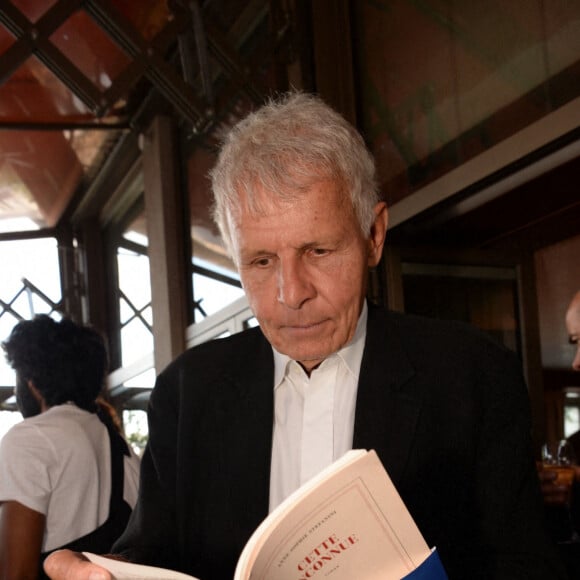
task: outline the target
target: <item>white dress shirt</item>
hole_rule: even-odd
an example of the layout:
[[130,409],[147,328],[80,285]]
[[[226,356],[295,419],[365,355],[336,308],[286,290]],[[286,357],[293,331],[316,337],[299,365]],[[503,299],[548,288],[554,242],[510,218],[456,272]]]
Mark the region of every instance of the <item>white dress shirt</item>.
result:
[[353,339],[346,346],[326,359],[308,376],[302,367],[295,361],[273,349],[275,366],[274,381],[274,422],[270,490],[270,511],[280,503],[293,491],[346,452],[352,448],[357,387],[366,334],[367,306],[365,302]]

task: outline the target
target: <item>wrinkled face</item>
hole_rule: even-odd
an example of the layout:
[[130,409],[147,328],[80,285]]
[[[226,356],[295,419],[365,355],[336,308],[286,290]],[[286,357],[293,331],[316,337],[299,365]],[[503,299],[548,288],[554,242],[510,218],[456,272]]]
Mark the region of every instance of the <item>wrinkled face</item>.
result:
[[349,342],[354,334],[365,296],[368,266],[376,266],[380,258],[386,229],[387,215],[385,205],[379,202],[375,209],[376,220],[370,235],[365,237],[362,233],[349,201],[345,201],[334,183],[321,180],[313,185],[295,201],[273,201],[266,191],[256,191],[261,200],[261,213],[251,213],[245,206],[232,223],[235,259],[239,267],[241,280],[251,307],[265,335],[274,348],[296,360],[308,371]]
[[570,342],[575,348],[575,355],[572,362],[573,370],[580,371],[580,304],[576,304],[576,306],[569,309],[566,316],[566,326]]

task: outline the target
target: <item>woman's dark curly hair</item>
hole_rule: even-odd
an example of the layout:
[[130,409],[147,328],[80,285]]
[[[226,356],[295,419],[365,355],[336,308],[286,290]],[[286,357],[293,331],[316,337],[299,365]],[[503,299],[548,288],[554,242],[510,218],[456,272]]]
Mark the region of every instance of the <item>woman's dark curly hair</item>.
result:
[[71,401],[79,407],[92,412],[96,411],[95,401],[101,392],[108,363],[105,344],[101,335],[91,327],[79,325],[66,318],[58,322],[46,315],[37,315],[34,319],[20,322],[14,327],[9,337],[2,345],[8,362],[16,372],[20,380],[31,381],[40,393],[49,407]]

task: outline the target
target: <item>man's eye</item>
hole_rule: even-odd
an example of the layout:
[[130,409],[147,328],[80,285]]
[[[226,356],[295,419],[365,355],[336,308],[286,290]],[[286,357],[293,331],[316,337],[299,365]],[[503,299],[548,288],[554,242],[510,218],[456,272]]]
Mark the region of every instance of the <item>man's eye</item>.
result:
[[312,252],[313,255],[318,256],[322,256],[328,254],[329,251],[327,249],[321,248],[312,248],[311,252]]
[[255,259],[253,263],[255,266],[262,267],[266,267],[270,265],[271,261],[271,259],[266,257],[262,257],[262,258]]

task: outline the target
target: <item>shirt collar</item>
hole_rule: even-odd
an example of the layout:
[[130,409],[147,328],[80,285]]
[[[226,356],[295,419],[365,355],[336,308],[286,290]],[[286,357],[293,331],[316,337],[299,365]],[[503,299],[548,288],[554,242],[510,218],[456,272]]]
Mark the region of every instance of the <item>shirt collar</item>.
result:
[[[336,353],[330,356],[336,356],[340,358],[350,373],[357,379],[358,379],[365,341],[368,312],[366,301],[364,301],[363,306],[354,335],[351,341]],[[274,358],[274,389],[276,389],[282,382],[286,374],[287,368],[292,359],[288,356],[279,352],[272,346]]]

